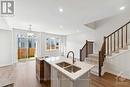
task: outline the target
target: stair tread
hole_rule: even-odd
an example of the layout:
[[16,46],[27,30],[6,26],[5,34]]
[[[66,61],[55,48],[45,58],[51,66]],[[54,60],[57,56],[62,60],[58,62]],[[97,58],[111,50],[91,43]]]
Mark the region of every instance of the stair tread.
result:
[[112,53],[119,53],[119,50],[115,50],[117,51],[112,51]]
[[112,55],[108,55],[105,57],[112,58],[116,56],[120,55],[125,52],[130,51],[130,50],[120,50],[120,52],[118,53],[113,53]]
[[93,62],[99,62],[99,60],[97,59],[86,59],[86,61]]
[[98,57],[100,55],[96,54],[89,54],[88,57]]
[[95,65],[98,65],[98,61],[96,61],[86,60],[87,63]]
[[116,55],[121,54],[123,52],[127,52],[125,51],[129,50],[129,46],[125,46],[124,48],[119,48],[118,50],[111,52],[112,53],[106,56],[108,57],[112,57]]
[[128,45],[127,47],[121,48],[118,49],[120,50],[127,50],[128,49]]

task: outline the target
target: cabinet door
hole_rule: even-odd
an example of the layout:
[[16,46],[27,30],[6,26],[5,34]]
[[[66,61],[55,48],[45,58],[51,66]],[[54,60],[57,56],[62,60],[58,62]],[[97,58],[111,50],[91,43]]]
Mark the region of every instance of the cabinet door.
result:
[[51,67],[45,60],[44,63],[44,80],[46,81],[50,81],[51,75]]
[[61,75],[61,79],[60,77],[61,82],[60,83],[60,87],[73,87],[73,82],[67,77],[62,74]]
[[73,82],[67,77],[60,72],[56,69],[52,67],[51,68],[51,87],[73,87]]
[[74,81],[73,85],[74,83],[73,87],[90,87],[89,84],[90,81],[89,76],[89,72],[86,73],[80,77],[75,81]]
[[51,67],[51,87],[60,87],[60,82],[58,72],[55,68]]

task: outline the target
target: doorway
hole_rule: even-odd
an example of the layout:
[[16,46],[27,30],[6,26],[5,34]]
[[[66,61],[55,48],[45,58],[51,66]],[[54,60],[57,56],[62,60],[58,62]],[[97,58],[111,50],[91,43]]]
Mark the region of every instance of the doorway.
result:
[[37,37],[32,33],[28,34],[30,33],[25,34],[27,35],[17,34],[17,40],[18,50],[17,48],[18,61],[19,61],[34,60],[37,55],[36,56],[37,52],[36,53],[37,49]]

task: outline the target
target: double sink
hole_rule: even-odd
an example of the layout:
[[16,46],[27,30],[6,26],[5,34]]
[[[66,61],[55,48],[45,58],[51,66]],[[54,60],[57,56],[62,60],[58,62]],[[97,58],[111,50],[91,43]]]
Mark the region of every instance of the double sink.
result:
[[71,73],[74,73],[82,69],[78,67],[73,65],[66,62],[62,62],[55,64],[62,68]]

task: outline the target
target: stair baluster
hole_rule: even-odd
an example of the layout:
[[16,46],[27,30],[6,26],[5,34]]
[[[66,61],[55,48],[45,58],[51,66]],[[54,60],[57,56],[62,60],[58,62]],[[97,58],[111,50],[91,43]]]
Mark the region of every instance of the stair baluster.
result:
[[93,54],[93,42],[89,41],[86,40],[86,42],[82,49],[80,49],[80,61],[84,61],[85,58],[88,57],[88,54]]
[[[100,51],[99,52],[99,76],[101,76],[102,69],[103,63],[106,57],[106,55],[107,53],[107,56],[112,55],[112,52],[115,52],[119,50],[119,48],[124,48],[125,46],[123,45],[126,45],[127,48],[128,42],[128,25],[130,22],[130,21],[128,22],[124,25],[112,33],[106,37],[104,37],[104,40]],[[125,37],[124,35],[125,33]]]

